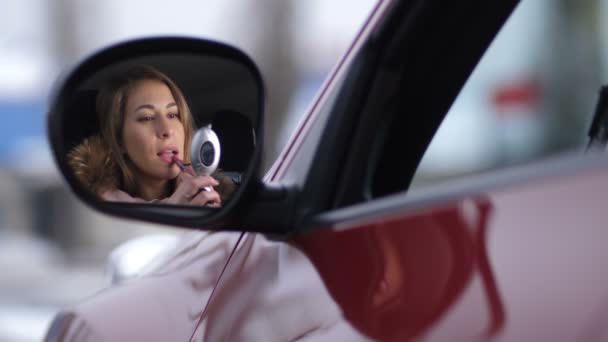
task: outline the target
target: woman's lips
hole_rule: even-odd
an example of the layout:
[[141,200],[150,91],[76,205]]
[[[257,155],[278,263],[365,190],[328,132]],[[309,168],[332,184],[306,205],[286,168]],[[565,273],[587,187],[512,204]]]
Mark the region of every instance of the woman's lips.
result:
[[178,155],[178,151],[176,149],[170,148],[166,148],[157,153],[157,154],[162,161],[168,164],[172,164],[173,162],[173,158]]

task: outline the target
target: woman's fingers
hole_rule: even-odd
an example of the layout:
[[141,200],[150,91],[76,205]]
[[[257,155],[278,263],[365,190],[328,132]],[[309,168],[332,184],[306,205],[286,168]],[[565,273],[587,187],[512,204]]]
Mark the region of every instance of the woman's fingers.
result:
[[217,207],[221,206],[221,200],[219,195],[216,191],[213,190],[209,191],[201,191],[192,199],[190,203],[194,205],[206,206],[211,207]]
[[[210,176],[192,176],[182,171],[178,177],[178,185],[174,193],[171,197],[173,202],[177,204],[207,205],[212,206],[221,206],[221,201],[216,200],[216,196],[219,200],[219,194],[213,190],[213,186],[219,185],[219,182]],[[201,191],[206,188],[212,191]],[[201,193],[208,193],[205,195],[201,195]]]
[[202,189],[206,187],[211,187],[219,185],[219,182],[213,178],[209,176],[192,176],[183,172],[179,174],[178,185],[178,189],[180,188],[184,189],[186,194],[190,197],[192,197],[198,193]]
[[197,176],[184,171],[183,171],[179,173],[176,179],[176,183],[178,187],[183,181],[192,178]]
[[212,177],[208,176],[198,176],[190,179],[189,178],[189,182],[191,182],[192,186],[199,190],[199,191],[204,189],[205,188],[211,188],[214,186],[218,186],[219,182]]
[[192,176],[196,177],[197,175],[193,168],[191,164],[185,164],[184,166],[183,173],[185,173]]

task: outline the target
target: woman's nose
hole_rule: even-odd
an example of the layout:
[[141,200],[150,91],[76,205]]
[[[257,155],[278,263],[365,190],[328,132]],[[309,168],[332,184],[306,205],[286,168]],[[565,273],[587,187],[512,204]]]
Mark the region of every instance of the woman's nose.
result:
[[157,126],[157,133],[159,137],[164,139],[168,138],[173,134],[173,130],[171,126],[168,121],[169,120],[163,119],[161,119],[157,121],[158,125]]

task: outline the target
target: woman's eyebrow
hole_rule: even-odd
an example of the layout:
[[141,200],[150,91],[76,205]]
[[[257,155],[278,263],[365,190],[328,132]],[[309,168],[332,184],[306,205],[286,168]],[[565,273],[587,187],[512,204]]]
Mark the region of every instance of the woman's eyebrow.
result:
[[147,109],[154,110],[154,106],[153,106],[149,104],[145,104],[141,105],[135,108],[134,112],[136,112],[140,110],[141,109]]
[[[136,112],[140,110],[141,109],[147,109],[154,110],[154,106],[150,104],[144,104],[135,108],[134,112]],[[167,103],[166,108],[168,108],[173,107],[178,105],[174,102],[172,102],[168,104]]]

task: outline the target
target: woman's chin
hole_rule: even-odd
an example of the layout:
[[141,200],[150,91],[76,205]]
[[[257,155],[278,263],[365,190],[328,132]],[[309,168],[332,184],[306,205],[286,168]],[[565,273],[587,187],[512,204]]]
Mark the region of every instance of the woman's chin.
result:
[[177,177],[180,173],[181,171],[177,165],[174,164],[169,168],[168,173],[168,179],[173,179]]
[[174,164],[168,167],[158,168],[152,173],[150,174],[155,178],[161,180],[172,180],[176,178],[181,172],[181,171],[177,165]]

